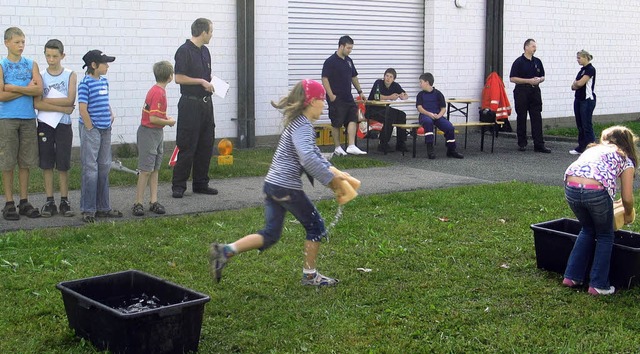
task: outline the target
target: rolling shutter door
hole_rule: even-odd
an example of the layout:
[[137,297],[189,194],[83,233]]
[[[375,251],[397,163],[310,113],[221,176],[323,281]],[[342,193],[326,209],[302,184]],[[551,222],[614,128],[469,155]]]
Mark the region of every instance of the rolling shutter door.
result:
[[423,73],[424,53],[424,0],[413,0],[385,1],[376,0],[348,1],[337,1],[289,0],[289,35],[288,72],[289,88],[305,77],[321,81],[321,72],[324,61],[337,50],[339,38],[344,35],[350,35],[354,41],[354,51],[350,54],[359,73],[358,78],[364,92],[367,96],[375,80],[383,77],[384,71],[390,67],[395,68],[398,74],[397,80],[413,99],[419,90],[418,77]]

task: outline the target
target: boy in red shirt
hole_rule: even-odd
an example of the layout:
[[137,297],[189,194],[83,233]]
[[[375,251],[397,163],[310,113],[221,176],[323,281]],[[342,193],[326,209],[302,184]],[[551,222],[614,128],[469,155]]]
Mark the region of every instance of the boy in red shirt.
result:
[[138,216],[143,216],[145,211],[142,204],[145,190],[148,184],[150,191],[150,205],[149,210],[157,214],[165,214],[165,208],[157,201],[158,175],[163,155],[163,126],[174,126],[176,120],[166,115],[167,103],[165,88],[173,79],[173,66],[167,61],[162,61],[154,64],[153,68],[156,84],[148,91],[142,112],[141,124],[137,130],[138,167],[139,171],[135,204],[132,209],[133,215]]

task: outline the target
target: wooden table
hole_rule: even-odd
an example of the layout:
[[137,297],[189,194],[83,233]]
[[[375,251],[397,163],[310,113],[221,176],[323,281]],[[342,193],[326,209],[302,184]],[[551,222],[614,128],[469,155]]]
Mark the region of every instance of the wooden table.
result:
[[[407,106],[411,105],[415,107],[416,101],[409,99],[405,100],[381,100],[377,101],[373,100],[369,100],[365,101],[366,106],[367,105],[379,107],[385,107],[385,114],[384,112],[385,122],[389,112],[390,106]],[[368,153],[369,147],[369,121],[367,118],[367,135],[366,150]],[[386,151],[383,153],[386,155]]]
[[[463,99],[452,98],[446,99],[447,107],[447,120],[450,121],[450,117],[451,113],[459,113],[465,117],[465,124],[469,123],[468,122],[469,114],[469,104],[479,102],[481,101],[477,99],[461,98]],[[468,126],[465,126],[465,142],[464,147],[466,150],[467,142],[467,134]]]

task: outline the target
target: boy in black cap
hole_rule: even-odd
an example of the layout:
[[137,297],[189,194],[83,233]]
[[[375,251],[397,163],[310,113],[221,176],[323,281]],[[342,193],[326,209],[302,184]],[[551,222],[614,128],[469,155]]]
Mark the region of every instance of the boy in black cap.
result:
[[110,169],[112,157],[111,152],[111,127],[115,117],[109,103],[109,85],[107,80],[104,76],[107,72],[109,67],[108,63],[113,62],[115,57],[108,56],[98,50],[91,50],[82,57],[86,68],[86,75],[78,85],[78,102],[80,115],[79,132],[81,151],[82,174],[80,207],[82,214],[82,220],[89,223],[95,222],[95,217],[122,217],[123,213],[110,207],[108,174]]

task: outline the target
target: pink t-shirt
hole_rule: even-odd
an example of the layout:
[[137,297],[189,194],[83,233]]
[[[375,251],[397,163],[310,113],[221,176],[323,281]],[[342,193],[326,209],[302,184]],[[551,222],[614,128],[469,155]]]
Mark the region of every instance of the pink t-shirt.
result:
[[566,170],[564,180],[568,176],[582,177],[597,180],[605,187],[612,199],[614,198],[616,191],[616,179],[621,175],[623,171],[629,168],[635,168],[632,160],[627,157],[620,154],[616,145],[610,144],[601,144],[585,150],[576,161],[571,164]]
[[157,85],[155,85],[148,91],[142,111],[141,125],[151,128],[158,128],[162,130],[163,126],[150,123],[150,115],[156,116],[163,119],[167,119],[166,115],[167,105],[166,93],[165,89]]

